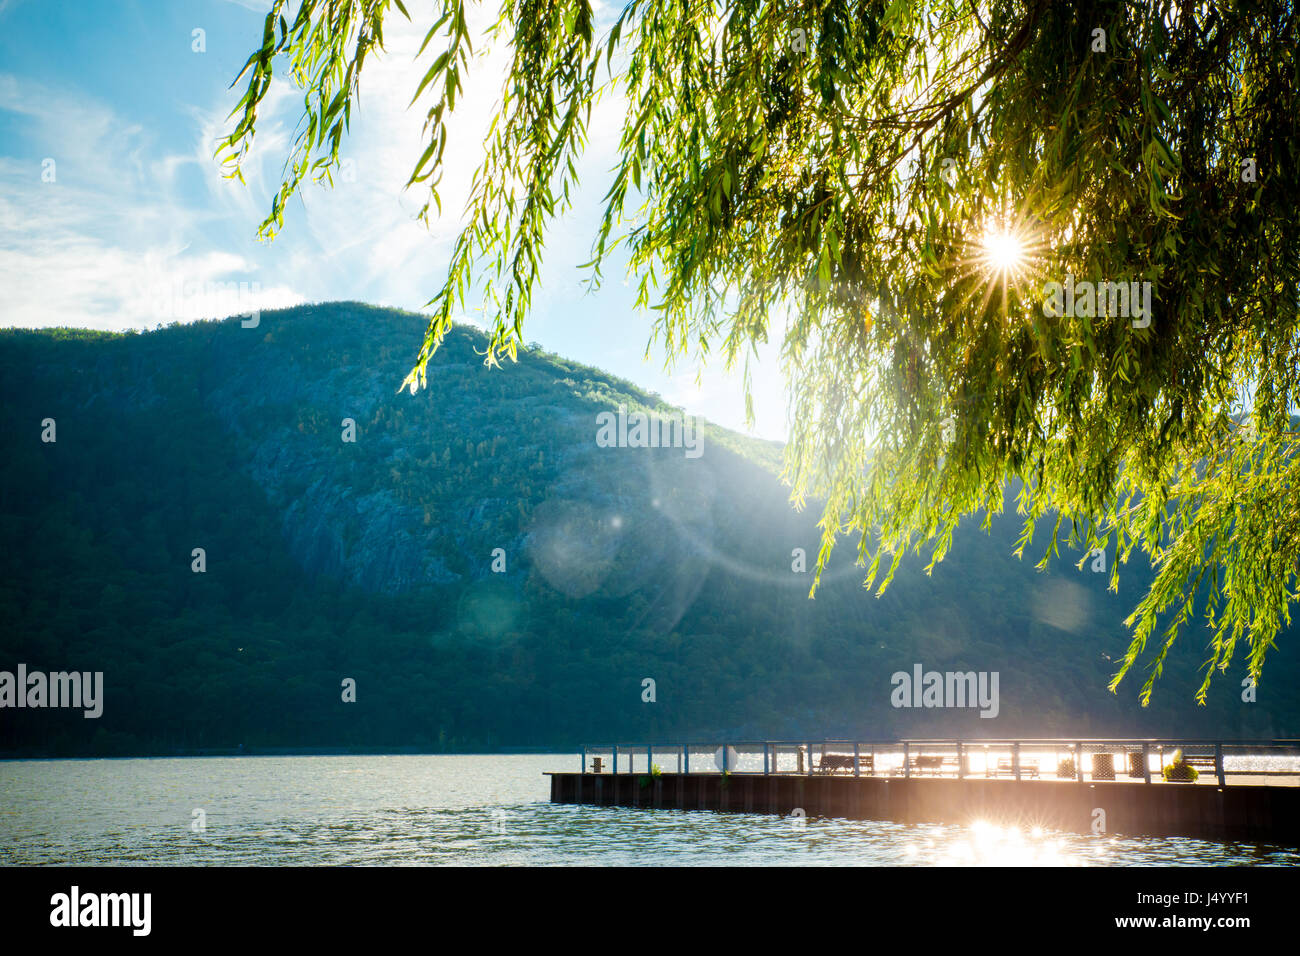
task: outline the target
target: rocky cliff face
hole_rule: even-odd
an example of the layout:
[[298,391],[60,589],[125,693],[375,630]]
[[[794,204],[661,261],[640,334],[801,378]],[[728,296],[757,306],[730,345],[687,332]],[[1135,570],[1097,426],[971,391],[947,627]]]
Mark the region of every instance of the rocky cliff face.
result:
[[[737,467],[736,453],[719,446],[692,462],[679,449],[601,448],[595,443],[597,413],[615,404],[653,406],[652,398],[585,369],[569,376],[537,354],[524,354],[518,367],[488,371],[475,354],[475,332],[455,331],[430,367],[429,388],[413,395],[397,389],[423,336],[423,319],[355,306],[331,307],[328,325],[316,321],[311,308],[264,315],[256,331],[228,322],[211,328],[200,377],[202,402],[230,431],[238,456],[231,464],[251,476],[283,516],[286,543],[303,570],[370,591],[397,594],[428,584],[449,584],[490,574],[491,553],[500,547],[509,563],[526,560],[564,593],[581,597],[632,539],[637,545],[625,563],[662,571],[664,531],[690,529],[686,538],[711,539],[716,464]],[[772,448],[752,442],[757,456],[771,458]],[[525,475],[527,494],[520,496],[514,482]]]

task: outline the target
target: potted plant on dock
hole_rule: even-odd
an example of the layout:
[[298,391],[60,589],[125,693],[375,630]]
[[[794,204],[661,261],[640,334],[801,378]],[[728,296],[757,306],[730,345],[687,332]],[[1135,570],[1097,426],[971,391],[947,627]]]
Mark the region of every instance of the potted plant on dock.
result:
[[1174,752],[1171,764],[1165,766],[1162,770],[1162,776],[1166,782],[1195,782],[1199,776],[1199,772],[1185,760],[1181,749]]

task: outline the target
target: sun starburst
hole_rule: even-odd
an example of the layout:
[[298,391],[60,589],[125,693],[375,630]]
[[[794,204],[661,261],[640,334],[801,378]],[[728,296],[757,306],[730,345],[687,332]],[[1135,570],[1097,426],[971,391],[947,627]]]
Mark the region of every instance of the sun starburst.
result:
[[986,308],[996,292],[1000,295],[1002,314],[1007,314],[1014,292],[1016,298],[1023,301],[1030,290],[1029,283],[1043,254],[1044,244],[1035,234],[1029,222],[1020,216],[1010,215],[990,219],[982,226],[971,230],[975,238],[968,241],[966,253],[959,265],[959,278],[970,283],[962,303],[963,307],[981,292],[980,311]]
[[1023,270],[1027,263],[1027,254],[1025,241],[1019,234],[1005,227],[990,227],[982,239],[982,256],[986,271],[1004,281],[1009,277],[1013,278]]

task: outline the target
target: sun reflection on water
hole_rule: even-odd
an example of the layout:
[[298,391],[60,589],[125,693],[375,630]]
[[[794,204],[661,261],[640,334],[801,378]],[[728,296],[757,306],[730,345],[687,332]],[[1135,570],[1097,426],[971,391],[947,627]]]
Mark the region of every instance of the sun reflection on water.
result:
[[986,821],[977,821],[968,828],[960,828],[952,841],[934,862],[941,865],[1044,866],[1088,865],[1087,854],[1082,854],[1075,848],[1067,850],[1062,839],[1037,826],[1025,830],[1015,825],[1000,825]]

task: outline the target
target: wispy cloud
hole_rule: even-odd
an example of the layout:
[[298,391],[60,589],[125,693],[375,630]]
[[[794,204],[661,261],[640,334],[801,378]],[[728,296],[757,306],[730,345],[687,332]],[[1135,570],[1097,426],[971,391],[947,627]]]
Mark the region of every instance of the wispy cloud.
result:
[[[195,162],[191,155],[159,153],[151,135],[141,125],[123,121],[113,109],[80,93],[64,93],[9,75],[0,75],[0,110],[17,115],[29,128],[26,142],[38,151],[32,156],[0,158],[0,311],[4,324],[31,326],[73,325],[103,329],[138,328],[168,321],[196,318],[201,298],[194,292],[220,282],[257,282],[257,266],[242,256],[194,247],[194,240],[216,217],[212,210],[187,204],[175,188],[178,170]],[[267,308],[302,300],[283,282],[261,282],[249,308]]]

